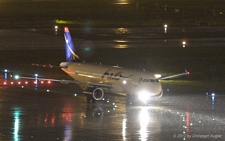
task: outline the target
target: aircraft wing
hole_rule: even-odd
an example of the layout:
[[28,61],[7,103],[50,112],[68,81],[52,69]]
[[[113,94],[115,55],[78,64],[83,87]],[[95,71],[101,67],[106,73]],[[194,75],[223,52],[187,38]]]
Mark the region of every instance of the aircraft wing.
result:
[[30,65],[38,67],[51,68],[59,68],[61,67],[57,65],[47,64],[39,64],[33,63]]
[[190,74],[186,69],[185,72],[181,73],[168,76],[158,78],[158,80],[163,80],[172,78],[184,75],[189,75]]
[[29,79],[43,81],[41,80],[45,81],[49,81],[58,82],[65,84],[74,83],[72,84],[84,85],[95,86],[105,88],[110,88],[113,86],[110,84],[94,83],[86,82],[79,81],[73,80],[66,80],[52,79],[44,78],[36,77],[38,78],[34,77],[18,77],[20,76],[16,77],[15,75],[15,79]]

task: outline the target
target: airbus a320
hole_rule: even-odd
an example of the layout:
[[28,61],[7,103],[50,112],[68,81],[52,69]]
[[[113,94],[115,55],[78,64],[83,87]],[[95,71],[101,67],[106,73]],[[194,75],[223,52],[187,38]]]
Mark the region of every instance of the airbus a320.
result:
[[[163,95],[163,91],[162,86],[159,80],[164,79],[170,78],[182,75],[186,75],[190,72],[185,71],[184,73],[177,74],[170,76],[162,78],[156,78],[154,74],[150,72],[146,71],[140,71],[132,69],[124,68],[116,66],[107,66],[99,64],[100,65],[86,63],[82,62],[76,52],[68,27],[64,27],[65,48],[66,54],[66,61],[59,64],[62,70],[74,79],[74,81],[68,80],[59,80],[51,79],[51,81],[60,81],[64,83],[75,83],[81,86],[86,97],[87,102],[98,100],[102,100],[104,96],[106,91],[111,93],[118,94],[123,94],[130,98],[130,97],[134,97],[135,99],[140,101],[146,104],[148,100],[152,97],[160,97]],[[37,79],[42,79],[41,77]]]

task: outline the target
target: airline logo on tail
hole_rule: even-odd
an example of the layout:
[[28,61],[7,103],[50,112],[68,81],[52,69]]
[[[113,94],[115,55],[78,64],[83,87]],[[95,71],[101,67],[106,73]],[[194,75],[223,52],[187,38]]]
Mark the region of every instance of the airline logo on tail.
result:
[[79,56],[75,53],[75,49],[70,33],[68,27],[65,27],[64,30],[65,46],[66,56],[66,61],[80,61]]

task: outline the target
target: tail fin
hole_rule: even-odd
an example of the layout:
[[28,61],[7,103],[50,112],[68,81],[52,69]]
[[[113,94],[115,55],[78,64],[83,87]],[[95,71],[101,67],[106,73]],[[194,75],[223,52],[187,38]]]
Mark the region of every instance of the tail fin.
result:
[[73,61],[78,61],[78,62],[80,61],[79,57],[75,52],[75,50],[73,42],[70,34],[69,29],[68,27],[65,27],[64,30],[65,46],[66,56],[66,61],[70,62]]

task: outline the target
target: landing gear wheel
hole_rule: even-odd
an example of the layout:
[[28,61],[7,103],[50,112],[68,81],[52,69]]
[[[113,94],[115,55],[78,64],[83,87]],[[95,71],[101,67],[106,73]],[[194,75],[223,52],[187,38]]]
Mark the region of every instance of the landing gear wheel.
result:
[[91,94],[86,94],[86,99],[87,103],[90,103],[91,100],[93,104],[94,103],[96,102],[96,101]]
[[93,98],[93,95],[91,99],[93,104],[94,103],[97,101]]
[[92,98],[91,96],[93,95],[86,94],[86,99],[87,103],[91,103],[90,102]]

